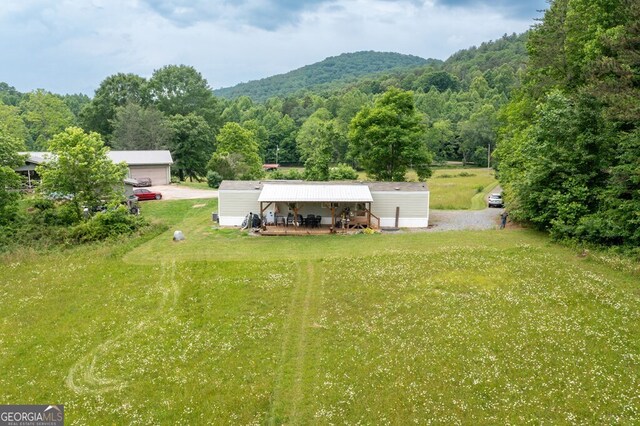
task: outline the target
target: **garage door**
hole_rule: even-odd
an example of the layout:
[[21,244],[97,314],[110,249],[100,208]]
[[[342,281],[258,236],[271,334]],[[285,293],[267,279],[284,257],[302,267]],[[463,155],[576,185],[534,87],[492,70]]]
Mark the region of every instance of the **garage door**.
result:
[[138,166],[130,166],[130,177],[135,178],[147,177],[151,179],[153,185],[165,185],[170,183],[168,180],[168,166],[146,166],[142,167]]

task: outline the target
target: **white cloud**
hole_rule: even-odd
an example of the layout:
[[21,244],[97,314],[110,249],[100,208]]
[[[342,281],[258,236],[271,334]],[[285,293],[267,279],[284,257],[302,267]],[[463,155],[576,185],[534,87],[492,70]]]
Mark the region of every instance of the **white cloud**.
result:
[[[0,4],[0,48],[4,53],[0,73],[0,79],[22,91],[44,88],[58,93],[81,92],[91,94],[105,77],[120,72],[132,72],[148,78],[155,69],[168,64],[189,64],[199,70],[214,88],[285,72],[341,53],[362,50],[390,51],[444,59],[456,51],[508,33],[525,31],[533,21],[505,15],[480,3],[453,9],[432,2],[368,0],[313,1],[306,7],[297,6],[288,10],[292,15],[278,23],[277,29],[255,24],[252,12],[263,10],[272,0],[247,0],[234,4],[222,1],[209,8],[209,16],[194,20],[198,8],[189,8],[184,0],[164,0],[165,7],[174,7],[170,12],[158,13],[158,4],[151,8],[146,1],[94,0],[89,3],[76,0],[57,1],[29,0],[13,5]],[[182,14],[192,18],[178,23],[174,16]],[[290,2],[278,2],[280,11]],[[201,1],[195,5],[212,4]]]

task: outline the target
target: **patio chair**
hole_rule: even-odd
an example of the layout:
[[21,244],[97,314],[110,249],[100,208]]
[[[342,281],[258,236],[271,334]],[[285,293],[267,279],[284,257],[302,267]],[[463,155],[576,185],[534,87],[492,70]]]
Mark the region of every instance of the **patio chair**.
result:
[[287,215],[286,222],[286,226],[288,226],[294,222],[294,217],[292,213],[290,213]]
[[321,217],[322,216],[319,215],[315,216],[314,225],[314,227],[319,228],[321,224]]
[[315,215],[311,214],[308,214],[305,222],[306,227],[314,227],[315,221]]

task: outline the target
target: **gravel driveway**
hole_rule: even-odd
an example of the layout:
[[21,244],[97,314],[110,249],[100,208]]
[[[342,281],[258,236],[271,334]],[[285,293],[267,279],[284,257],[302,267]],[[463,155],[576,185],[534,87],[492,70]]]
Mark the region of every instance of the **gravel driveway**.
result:
[[492,208],[487,208],[483,210],[466,210],[430,210],[429,225],[428,231],[472,230],[496,229],[499,225],[500,215],[504,209]]
[[162,193],[163,199],[168,200],[194,199],[207,198],[218,198],[218,190],[195,189],[182,186],[170,185],[157,185],[149,188],[150,190]]
[[[498,229],[500,221],[500,216],[504,209],[500,208],[487,208],[483,210],[430,210],[429,225],[428,231],[470,230]],[[498,186],[490,193],[502,193],[502,188]],[[488,194],[484,201],[488,203]]]

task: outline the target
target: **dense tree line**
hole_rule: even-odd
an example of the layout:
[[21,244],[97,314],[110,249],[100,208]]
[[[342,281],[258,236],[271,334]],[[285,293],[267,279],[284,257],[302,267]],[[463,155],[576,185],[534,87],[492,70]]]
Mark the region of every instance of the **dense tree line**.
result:
[[555,0],[532,33],[528,44],[530,60],[523,86],[501,114],[505,124],[501,132],[499,151],[501,180],[507,192],[509,204],[513,217],[526,221],[560,239],[575,239],[599,244],[632,247],[640,247],[640,83],[640,2],[629,0]]
[[[180,178],[204,179],[215,163],[221,168],[213,179],[230,175],[224,169],[231,164],[243,168],[245,152],[218,152],[218,138],[223,127],[232,122],[252,135],[245,140],[257,142],[256,155],[262,162],[306,165],[306,179],[328,179],[331,166],[339,164],[366,169],[367,158],[359,153],[349,138],[349,128],[357,114],[373,107],[385,94],[395,90],[413,93],[411,98],[421,122],[419,135],[420,149],[426,148],[436,162],[455,160],[485,165],[496,143],[498,122],[497,113],[509,100],[512,88],[517,87],[524,58],[522,53],[526,35],[513,35],[456,54],[446,62],[432,61],[416,66],[416,58],[409,57],[409,66],[372,77],[357,78],[352,81],[270,98],[262,103],[244,95],[232,100],[215,97],[206,80],[193,67],[170,65],[155,71],[149,79],[132,74],[117,74],[107,77],[96,90],[92,99],[82,95],[56,95],[41,90],[24,94],[3,83],[0,87],[0,117],[14,137],[25,141],[28,150],[46,150],[52,137],[69,126],[80,125],[85,131],[99,133],[106,144],[114,149],[170,149],[175,160],[174,173]],[[324,62],[324,67],[355,73],[360,69],[369,70],[364,65],[371,52],[333,57]],[[390,68],[402,55],[378,55]],[[225,158],[227,162],[210,162],[215,153]],[[233,176],[249,176],[242,171]]]

